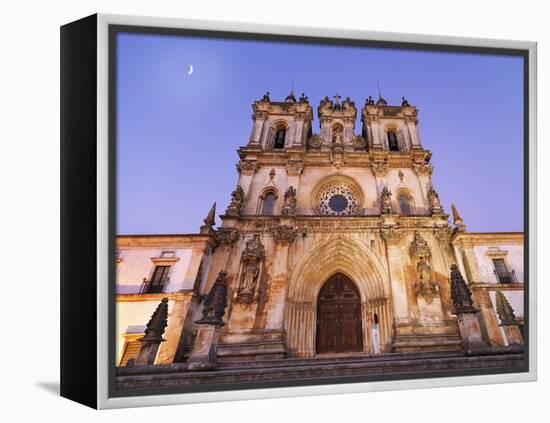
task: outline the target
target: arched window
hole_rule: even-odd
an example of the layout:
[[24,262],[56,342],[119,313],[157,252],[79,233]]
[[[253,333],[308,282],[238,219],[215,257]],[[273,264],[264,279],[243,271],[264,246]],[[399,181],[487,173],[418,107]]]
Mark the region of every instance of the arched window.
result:
[[411,206],[409,197],[405,194],[401,194],[399,198],[399,203],[401,214],[407,216],[412,214]]
[[284,128],[280,128],[276,130],[273,146],[274,149],[284,149],[285,145],[286,129]]
[[276,197],[275,193],[271,192],[269,192],[264,195],[262,207],[262,215],[273,215],[275,203],[276,201]]
[[399,147],[397,138],[397,134],[393,131],[389,131],[387,134],[388,140],[389,150],[392,151],[399,151]]

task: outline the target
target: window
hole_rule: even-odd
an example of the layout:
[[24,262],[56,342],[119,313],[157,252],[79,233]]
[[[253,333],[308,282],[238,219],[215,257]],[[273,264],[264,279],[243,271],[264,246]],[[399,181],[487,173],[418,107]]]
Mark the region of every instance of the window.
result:
[[119,366],[122,367],[126,366],[129,360],[134,360],[138,357],[141,347],[141,343],[138,339],[142,337],[143,335],[138,336],[140,337],[136,337],[132,340],[127,339],[124,348],[124,352],[120,361]]
[[387,134],[388,138],[388,143],[390,152],[391,151],[399,151],[399,148],[397,138],[397,134],[393,131],[389,131]]
[[165,287],[168,282],[168,277],[171,266],[159,265],[161,266],[156,266],[152,277],[150,281],[145,280],[142,289],[142,293],[159,293],[164,292]]
[[399,204],[401,212],[402,215],[407,216],[411,215],[412,213],[411,208],[410,201],[407,195],[406,194],[402,194],[399,198]]
[[276,131],[275,136],[273,147],[275,149],[284,149],[285,145],[286,129],[282,128],[281,128]]
[[515,272],[509,272],[504,261],[504,259],[500,258],[496,258],[492,259],[494,267],[494,272],[497,278],[498,282],[502,284],[509,283],[516,283]]
[[264,197],[263,201],[262,210],[262,215],[273,215],[276,198],[275,193],[271,192],[268,192]]

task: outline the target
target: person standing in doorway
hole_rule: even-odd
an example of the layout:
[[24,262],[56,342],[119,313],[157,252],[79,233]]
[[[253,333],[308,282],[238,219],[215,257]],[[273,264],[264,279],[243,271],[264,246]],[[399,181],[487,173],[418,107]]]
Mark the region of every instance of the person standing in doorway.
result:
[[370,314],[369,315],[369,319],[371,323],[371,339],[373,346],[375,355],[376,354],[380,354],[381,352],[380,348],[379,331],[379,319],[377,314],[376,313],[372,313]]

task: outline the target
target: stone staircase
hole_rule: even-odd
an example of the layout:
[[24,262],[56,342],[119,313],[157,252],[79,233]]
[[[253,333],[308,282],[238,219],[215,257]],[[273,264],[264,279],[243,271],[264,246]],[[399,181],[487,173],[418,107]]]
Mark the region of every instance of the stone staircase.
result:
[[397,353],[373,355],[330,355],[311,358],[291,358],[256,361],[228,362],[221,363],[217,370],[196,372],[188,371],[185,363],[167,365],[141,366],[118,368],[116,372],[116,389],[138,391],[157,387],[171,388],[207,385],[246,384],[263,382],[262,386],[268,387],[271,381],[279,386],[289,381],[301,381],[305,383],[327,383],[334,377],[346,377],[348,381],[362,382],[376,379],[377,375],[418,373],[420,377],[433,372],[456,370],[481,369],[506,369],[523,366],[523,354],[521,350],[493,348],[484,352],[470,353],[455,350],[434,352]]

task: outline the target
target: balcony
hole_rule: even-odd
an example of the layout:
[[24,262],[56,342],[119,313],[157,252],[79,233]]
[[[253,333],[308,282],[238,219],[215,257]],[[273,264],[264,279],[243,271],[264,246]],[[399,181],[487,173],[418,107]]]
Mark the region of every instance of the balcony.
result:
[[162,293],[169,282],[168,280],[155,281],[153,280],[148,280],[144,277],[143,280],[140,291],[140,294],[151,294]]
[[515,272],[515,270],[510,271],[504,270],[498,270],[498,272],[495,268],[494,272],[497,282],[501,284],[517,284],[518,282]]

